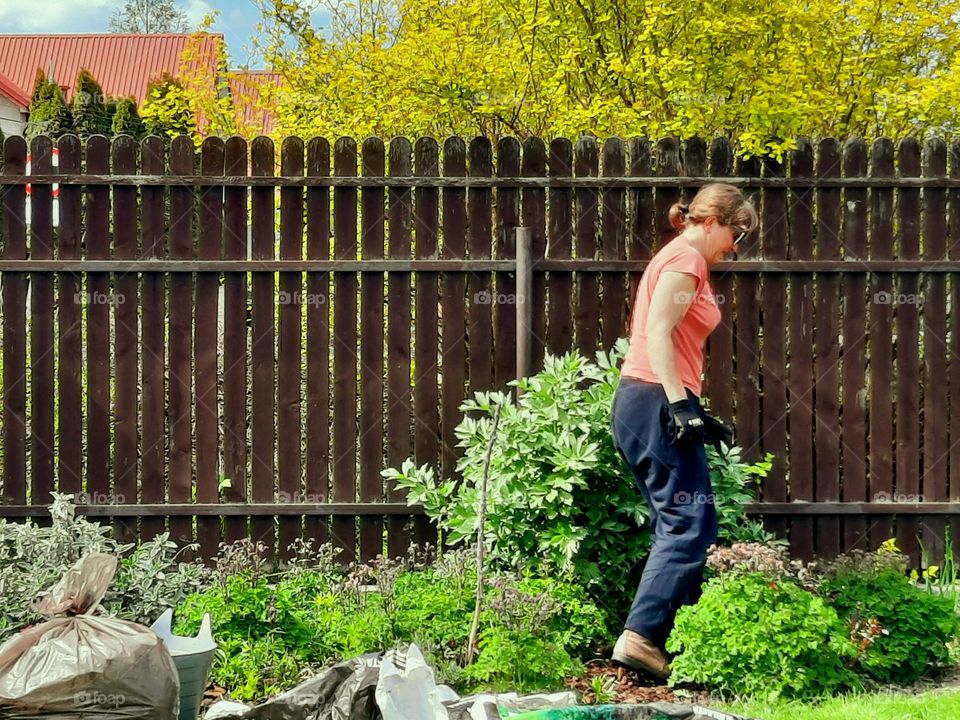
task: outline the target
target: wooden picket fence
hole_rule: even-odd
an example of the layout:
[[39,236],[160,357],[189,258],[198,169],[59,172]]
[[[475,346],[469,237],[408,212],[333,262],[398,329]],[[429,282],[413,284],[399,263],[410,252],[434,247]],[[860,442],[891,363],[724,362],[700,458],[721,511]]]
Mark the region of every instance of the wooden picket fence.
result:
[[960,403],[951,390],[960,384],[960,142],[800,140],[784,160],[739,160],[726,140],[558,140],[475,139],[364,141],[285,138],[278,157],[271,139],[207,138],[198,152],[187,139],[65,138],[32,140],[30,177],[24,175],[28,145],[18,136],[6,139],[1,182],[3,383],[1,517],[43,516],[52,490],[82,494],[81,512],[111,521],[125,540],[166,531],[210,557],[221,542],[249,536],[282,553],[298,536],[334,542],[348,558],[401,553],[411,541],[436,542],[431,524],[381,479],[381,469],[411,457],[454,474],[459,403],[472,391],[502,387],[517,374],[516,227],[532,231],[532,325],[527,336],[534,371],[545,355],[576,348],[590,356],[624,336],[632,295],[647,260],[675,234],[667,221],[667,208],[713,178],[739,184],[755,201],[763,221],[738,258],[712,271],[724,321],[710,338],[705,393],[714,412],[735,422],[746,459],[775,453],[774,469],[751,512],[789,538],[796,554],[827,556],[894,537],[916,558],[919,538],[937,554],[947,530],[960,531]]

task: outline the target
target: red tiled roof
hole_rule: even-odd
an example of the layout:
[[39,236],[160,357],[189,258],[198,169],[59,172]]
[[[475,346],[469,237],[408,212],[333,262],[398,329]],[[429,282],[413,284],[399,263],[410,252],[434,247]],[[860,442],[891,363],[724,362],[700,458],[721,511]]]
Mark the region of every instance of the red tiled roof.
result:
[[14,82],[4,75],[0,73],[0,96],[6,97],[24,110],[28,108],[30,100],[30,94],[22,91]]
[[[36,35],[0,34],[0,75],[4,75],[29,98],[32,93],[37,69],[41,69],[49,75],[51,68],[57,84],[72,88],[79,70],[85,68],[90,71],[109,97],[134,97],[139,105],[144,101],[149,81],[166,71],[176,76],[180,65],[180,56],[190,40],[190,34],[44,34]],[[211,47],[219,34],[210,34],[199,54],[208,61],[216,56]]]
[[252,129],[259,134],[268,135],[273,132],[276,126],[276,115],[272,108],[266,107],[261,100],[262,90],[264,86],[280,87],[283,83],[283,79],[280,73],[269,71],[232,70],[227,73],[231,96],[240,116],[240,120],[244,126]]

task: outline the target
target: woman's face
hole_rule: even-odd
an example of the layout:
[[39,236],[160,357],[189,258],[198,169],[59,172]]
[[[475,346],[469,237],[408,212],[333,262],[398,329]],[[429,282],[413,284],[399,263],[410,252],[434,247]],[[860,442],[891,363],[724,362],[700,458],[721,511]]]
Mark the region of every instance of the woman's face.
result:
[[708,264],[715,264],[723,260],[724,256],[736,252],[735,239],[741,232],[731,226],[722,224],[716,216],[709,216],[703,223],[704,232],[706,240],[706,255]]

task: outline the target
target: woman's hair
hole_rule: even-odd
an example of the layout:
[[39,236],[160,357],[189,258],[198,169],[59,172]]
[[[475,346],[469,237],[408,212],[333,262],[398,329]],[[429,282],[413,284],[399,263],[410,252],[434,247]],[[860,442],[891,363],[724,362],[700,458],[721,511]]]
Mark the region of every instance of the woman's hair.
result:
[[681,230],[692,224],[701,222],[711,215],[716,215],[721,223],[727,225],[736,225],[749,231],[753,231],[759,223],[757,213],[751,202],[745,197],[740,189],[728,183],[709,183],[701,188],[689,203],[677,202],[670,208],[669,219],[672,226]]

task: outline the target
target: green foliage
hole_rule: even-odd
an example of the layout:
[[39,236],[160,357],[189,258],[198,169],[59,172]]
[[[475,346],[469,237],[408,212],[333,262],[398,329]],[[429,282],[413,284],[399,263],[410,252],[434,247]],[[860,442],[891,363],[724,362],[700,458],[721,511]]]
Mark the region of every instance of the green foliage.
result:
[[495,142],[508,135],[576,138],[586,131],[605,137],[724,136],[736,141],[742,153],[780,156],[794,147],[796,136],[874,137],[957,132],[954,98],[960,96],[960,34],[956,30],[959,0],[806,2],[739,0],[711,4],[687,0],[653,0],[639,4],[623,0],[512,0],[320,1],[331,19],[321,34],[312,22],[317,0],[258,0],[265,20],[256,40],[269,64],[281,71],[289,84],[274,97],[282,132],[308,136],[483,135]]
[[73,129],[73,118],[69,107],[66,102],[62,89],[54,81],[48,81],[42,70],[38,70],[34,89],[29,109],[29,118],[25,131],[25,135],[28,140],[44,134],[54,140]]
[[866,565],[841,567],[822,584],[820,591],[832,604],[841,618],[845,619],[860,647],[859,667],[872,678],[882,682],[909,683],[949,663],[949,644],[960,632],[960,619],[954,610],[954,600],[950,597],[933,594],[913,584],[900,568],[882,564]]
[[187,135],[193,138],[197,136],[196,120],[190,100],[181,83],[166,72],[164,75],[150,84],[141,112],[145,130],[148,135],[156,135],[168,140],[179,135]]
[[804,698],[830,694],[857,684],[857,677],[844,663],[855,656],[856,650],[836,612],[825,601],[787,579],[777,582],[764,573],[734,573],[709,580],[697,605],[683,607],[678,611],[675,626],[666,644],[667,651],[679,654],[672,661],[671,685],[684,682],[702,684],[723,693],[778,698]]
[[[464,656],[474,609],[475,570],[469,554],[448,553],[428,569],[409,562],[382,562],[340,570],[323,559],[318,566],[289,569],[270,575],[245,570],[224,576],[216,585],[187,599],[178,614],[177,632],[195,633],[205,612],[211,614],[214,633],[221,646],[212,671],[212,679],[230,689],[232,697],[254,701],[295,685],[302,673],[343,659],[415,641],[443,678],[464,688],[535,689],[559,685],[563,677],[582,670],[576,655],[610,639],[605,633],[602,614],[580,588],[558,580],[522,578],[507,574],[495,577],[486,588],[478,658],[469,664]],[[316,557],[333,557],[326,545]]]
[[89,71],[85,69],[81,69],[78,74],[76,82],[72,105],[72,113],[75,132],[82,137],[98,134],[111,135],[111,119],[102,88]]
[[207,586],[210,574],[202,565],[178,562],[176,546],[165,533],[152,540],[133,545],[120,543],[114,539],[112,526],[92,522],[77,514],[71,496],[54,493],[54,501],[50,507],[51,523],[45,527],[31,521],[21,523],[0,520],[0,598],[4,611],[0,618],[0,641],[7,635],[41,619],[29,611],[30,601],[57,581],[81,557],[90,552],[104,552],[121,557],[116,576],[104,600],[103,607],[109,614],[149,625],[166,609],[175,607],[190,594]]
[[117,101],[116,110],[112,117],[112,131],[115,135],[126,134],[138,139],[142,138],[145,133],[145,128],[144,123],[140,116],[134,99],[130,98],[123,98]]
[[[620,340],[612,352],[597,354],[595,365],[573,351],[561,357],[546,356],[542,373],[510,383],[523,391],[517,403],[506,393],[480,392],[461,406],[466,415],[454,432],[465,452],[456,466],[463,481],[438,480],[433,468],[406,460],[399,469],[385,469],[384,476],[407,491],[409,503],[422,503],[427,514],[447,533],[447,540],[455,544],[476,539],[484,463],[497,406],[502,410],[490,464],[485,536],[491,559],[498,567],[525,569],[537,574],[565,576],[610,599],[611,607],[623,604],[636,586],[636,578],[631,572],[650,547],[647,508],[631,474],[614,447],[610,430],[611,401],[619,380],[619,361],[626,349],[626,340]],[[769,471],[771,456],[753,466],[741,462],[735,447],[725,459],[711,448],[708,453],[722,536],[732,539],[765,534],[746,523],[740,503],[751,500],[752,485]]]

